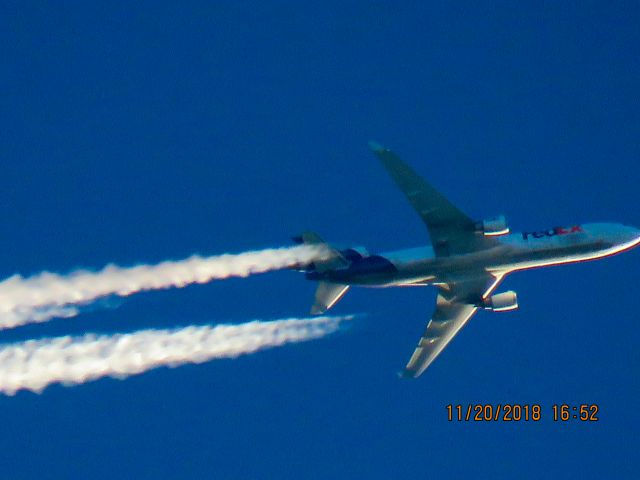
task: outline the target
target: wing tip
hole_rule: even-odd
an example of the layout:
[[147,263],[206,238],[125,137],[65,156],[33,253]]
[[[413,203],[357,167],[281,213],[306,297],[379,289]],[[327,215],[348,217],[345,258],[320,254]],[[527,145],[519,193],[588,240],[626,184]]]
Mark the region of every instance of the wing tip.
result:
[[325,306],[316,304],[315,304],[311,307],[310,314],[313,315],[319,315],[324,314],[328,310]]
[[399,372],[398,373],[398,377],[404,379],[414,379],[418,377],[418,375],[416,375],[416,372],[409,370],[405,369]]
[[372,140],[371,139],[368,143],[369,147],[372,151],[376,153],[380,153],[386,150],[382,145]]

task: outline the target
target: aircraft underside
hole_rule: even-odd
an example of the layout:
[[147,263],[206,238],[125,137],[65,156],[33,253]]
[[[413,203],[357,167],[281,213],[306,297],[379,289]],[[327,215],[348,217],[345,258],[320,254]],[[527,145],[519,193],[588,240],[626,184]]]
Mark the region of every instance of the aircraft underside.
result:
[[316,233],[308,232],[293,239],[299,243],[322,245],[330,253],[326,259],[301,267],[308,279],[318,281],[312,313],[317,314],[325,312],[339,301],[351,286],[380,287],[435,286],[437,293],[435,310],[404,371],[404,376],[417,377],[428,367],[479,308],[500,312],[516,309],[518,305],[516,293],[511,291],[493,294],[494,290],[508,273],[531,268],[590,260],[618,253],[640,243],[640,230],[624,225],[608,223],[577,225],[511,234],[504,216],[482,221],[474,220],[459,209],[417,174],[391,151],[376,144],[371,144],[372,149],[426,226],[432,245],[380,254],[370,254],[361,247],[340,249],[327,244]]
[[[552,265],[583,261],[600,256],[600,252],[608,246],[601,239],[592,243],[566,246],[555,246],[542,249],[519,248],[508,246],[496,248],[489,251],[446,258],[419,258],[397,261],[393,253],[365,258],[355,262],[345,269],[322,273],[312,272],[307,275],[309,279],[321,280],[333,283],[372,287],[391,287],[426,286],[466,281],[489,273],[502,276],[514,271]],[[367,258],[376,258],[372,263]]]

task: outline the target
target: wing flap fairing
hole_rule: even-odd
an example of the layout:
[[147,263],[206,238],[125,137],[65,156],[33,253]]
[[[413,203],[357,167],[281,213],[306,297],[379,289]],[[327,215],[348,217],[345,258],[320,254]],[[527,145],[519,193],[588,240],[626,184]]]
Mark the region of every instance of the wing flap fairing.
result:
[[438,293],[436,301],[436,308],[417,346],[403,372],[403,376],[416,378],[422,374],[476,312],[478,308],[475,300],[484,298],[494,290],[502,279],[503,275],[496,276],[486,272],[466,281],[448,284],[438,288]]

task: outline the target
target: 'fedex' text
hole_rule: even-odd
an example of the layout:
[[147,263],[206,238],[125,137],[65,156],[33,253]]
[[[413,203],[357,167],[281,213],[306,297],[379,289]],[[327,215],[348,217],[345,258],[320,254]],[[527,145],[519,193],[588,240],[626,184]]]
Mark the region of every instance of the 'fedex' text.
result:
[[537,239],[545,237],[550,237],[558,235],[562,235],[579,232],[583,232],[582,226],[576,225],[574,226],[565,228],[561,227],[555,227],[551,229],[546,231],[526,232],[522,233],[523,239],[527,240],[530,236]]

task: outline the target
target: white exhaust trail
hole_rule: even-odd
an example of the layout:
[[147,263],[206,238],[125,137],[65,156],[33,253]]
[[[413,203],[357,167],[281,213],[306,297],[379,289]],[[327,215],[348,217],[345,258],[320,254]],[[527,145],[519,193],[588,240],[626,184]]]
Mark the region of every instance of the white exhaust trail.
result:
[[307,319],[288,319],[265,322],[257,321],[236,325],[194,326],[171,330],[144,330],[127,334],[119,334],[98,336],[90,334],[79,337],[63,337],[38,340],[29,340],[22,343],[0,345],[0,392],[9,395],[14,395],[18,390],[25,389],[40,393],[48,384],[76,385],[107,376],[123,378],[163,366],[174,367],[189,363],[201,363],[220,358],[233,358],[267,348],[319,338],[336,331],[343,320],[350,320],[353,316],[335,317],[326,316]]
[[206,283],[212,280],[246,276],[295,266],[326,258],[329,254],[325,247],[313,245],[303,245],[286,248],[270,249],[207,257],[194,256],[180,261],[168,261],[153,265],[140,265],[132,267],[109,265],[99,272],[78,271],[65,275],[46,272],[27,278],[17,275],[0,282],[0,330],[36,322],[43,322],[53,317],[72,317],[78,312],[72,305],[83,305],[108,295],[128,296],[138,292],[175,287],[179,288],[196,283]]

